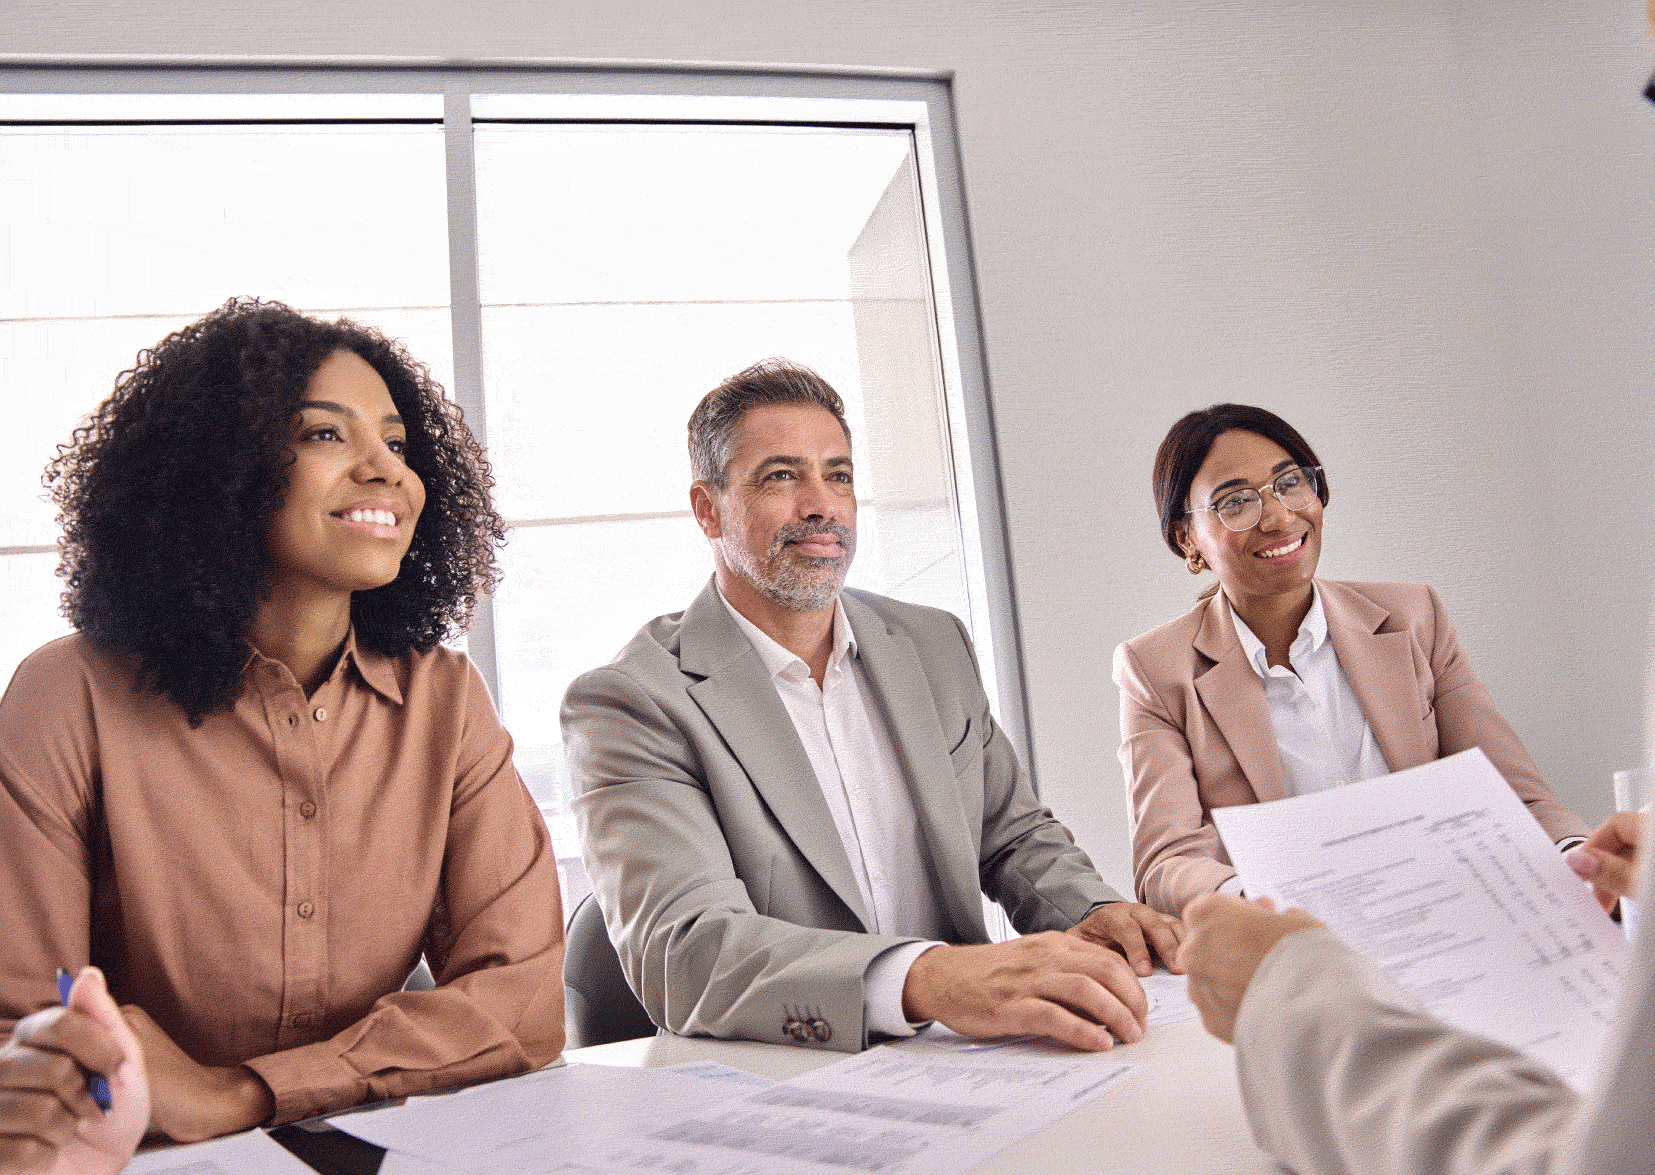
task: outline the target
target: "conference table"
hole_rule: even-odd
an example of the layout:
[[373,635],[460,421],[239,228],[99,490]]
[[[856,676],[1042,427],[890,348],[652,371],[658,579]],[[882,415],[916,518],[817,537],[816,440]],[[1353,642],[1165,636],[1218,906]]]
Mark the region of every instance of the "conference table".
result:
[[[1095,1056],[1100,1063],[1140,1063],[1144,1069],[1090,1102],[968,1169],[977,1175],[1266,1175],[1280,1171],[1253,1143],[1243,1112],[1230,1047],[1209,1036],[1195,1020],[1153,1027],[1142,1041]],[[776,1080],[788,1079],[843,1058],[846,1054],[787,1046],[661,1035],[567,1051],[569,1063],[654,1067],[709,1060]],[[294,1127],[277,1132],[277,1138],[324,1175],[357,1175],[377,1169],[379,1150],[355,1139],[310,1136],[293,1145]]]

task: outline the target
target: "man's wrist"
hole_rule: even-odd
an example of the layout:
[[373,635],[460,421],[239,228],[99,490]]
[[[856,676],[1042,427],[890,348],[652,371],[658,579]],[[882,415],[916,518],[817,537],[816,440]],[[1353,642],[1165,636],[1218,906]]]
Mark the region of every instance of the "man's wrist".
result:
[[909,973],[919,957],[941,943],[933,942],[912,942],[890,948],[879,955],[869,964],[864,981],[864,997],[868,1031],[890,1037],[911,1036],[928,1018],[917,1018],[907,1015],[905,995]]
[[936,1019],[934,1000],[927,981],[927,975],[930,967],[939,961],[942,954],[952,949],[946,944],[926,944],[926,949],[920,952],[908,969],[902,990],[901,1004],[904,1017],[911,1023]]

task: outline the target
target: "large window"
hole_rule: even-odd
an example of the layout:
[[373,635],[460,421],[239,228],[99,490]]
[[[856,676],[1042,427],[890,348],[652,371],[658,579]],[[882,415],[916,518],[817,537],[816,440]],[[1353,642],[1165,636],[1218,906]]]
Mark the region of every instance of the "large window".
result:
[[6,227],[0,390],[12,426],[1,433],[0,556],[4,589],[0,674],[58,632],[55,525],[40,492],[40,469],[143,346],[237,294],[278,298],[306,312],[356,317],[401,338],[452,392],[490,453],[509,530],[501,584],[465,637],[517,742],[517,762],[552,826],[570,902],[583,891],[556,718],[560,696],[574,675],[609,659],[648,617],[685,606],[712,571],[709,551],[688,513],[683,428],[691,407],[718,380],[755,360],[779,354],[814,366],[846,396],[855,439],[862,537],[852,583],[956,612],[971,626],[1004,719],[1020,743],[1023,728],[987,413],[943,85],[939,83],[811,77],[339,69],[227,71],[0,73],[0,211]]

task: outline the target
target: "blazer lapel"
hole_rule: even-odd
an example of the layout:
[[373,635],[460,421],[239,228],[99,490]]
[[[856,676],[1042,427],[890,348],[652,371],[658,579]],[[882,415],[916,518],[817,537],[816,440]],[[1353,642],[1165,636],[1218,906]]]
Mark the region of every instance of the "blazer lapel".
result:
[[686,612],[680,627],[680,666],[687,672],[704,678],[687,689],[719,733],[796,848],[866,928],[869,917],[837,829],[812,766],[766,668],[744,633],[736,626],[711,582]]
[[840,596],[857,643],[858,656],[875,699],[883,711],[929,853],[937,892],[943,907],[966,941],[982,941],[986,938],[976,852],[981,832],[969,828],[953,776],[953,766],[929,683],[924,674],[917,649],[906,635],[892,631],[875,611],[847,593]]
[[1421,729],[1421,716],[1418,711],[1418,689],[1407,631],[1379,632],[1389,615],[1388,611],[1346,585],[1330,581],[1319,581],[1333,649],[1389,768],[1394,772],[1426,763],[1433,757]]
[[1196,651],[1215,663],[1193,682],[1205,708],[1227,743],[1260,803],[1280,799],[1285,795],[1279,751],[1274,728],[1259,677],[1247,659],[1221,593],[1208,600],[1206,612],[1192,645]]

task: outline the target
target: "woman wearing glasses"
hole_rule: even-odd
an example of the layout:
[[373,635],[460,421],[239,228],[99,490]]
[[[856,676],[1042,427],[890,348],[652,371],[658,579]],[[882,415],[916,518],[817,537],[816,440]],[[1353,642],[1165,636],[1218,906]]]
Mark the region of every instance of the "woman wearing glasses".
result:
[[1139,899],[1174,916],[1197,895],[1241,890],[1209,814],[1213,808],[1304,794],[1414,766],[1476,746],[1482,748],[1554,840],[1571,843],[1589,831],[1575,815],[1554,800],[1533,761],[1473,673],[1435,589],[1420,585],[1315,579],[1328,488],[1315,453],[1295,429],[1268,410],[1221,403],[1179,419],[1159,447],[1151,480],[1165,540],[1194,576],[1211,569],[1217,580],[1185,616],[1119,646],[1113,674],[1121,690],[1122,762],[1132,789],[1134,870]]

